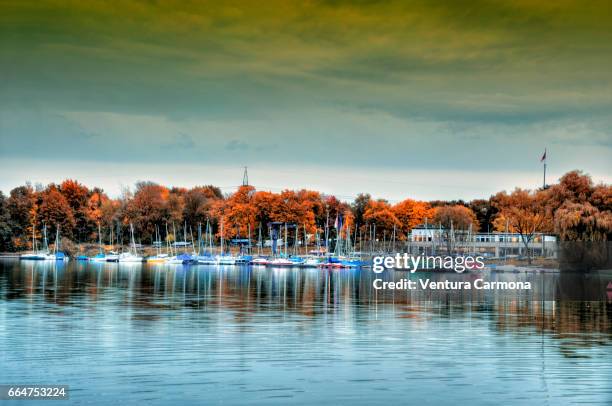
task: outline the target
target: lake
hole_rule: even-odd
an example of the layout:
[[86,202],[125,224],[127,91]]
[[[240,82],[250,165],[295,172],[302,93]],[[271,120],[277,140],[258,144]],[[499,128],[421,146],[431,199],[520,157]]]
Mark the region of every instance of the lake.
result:
[[[582,275],[536,274],[492,274],[487,278],[510,280],[528,279],[533,282],[532,292],[500,291],[439,292],[379,291],[372,288],[372,270],[284,269],[68,262],[59,264],[2,259],[0,265],[0,384],[69,384],[71,401],[58,403],[82,404],[119,403],[123,405],[160,404],[381,404],[533,405],[612,404],[612,304],[605,300],[580,301],[561,295],[563,286],[580,286],[599,291],[602,282]],[[451,275],[456,279],[474,279],[474,274]]]

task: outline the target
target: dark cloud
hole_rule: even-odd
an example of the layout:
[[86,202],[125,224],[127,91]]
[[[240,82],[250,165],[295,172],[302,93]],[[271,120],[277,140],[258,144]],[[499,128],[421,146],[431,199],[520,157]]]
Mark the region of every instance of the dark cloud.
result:
[[[3,83],[0,95],[0,156],[70,159],[87,156],[90,160],[144,162],[149,161],[227,163],[266,162],[319,164],[333,160],[334,164],[406,168],[532,169],[532,161],[521,151],[542,149],[548,143],[556,145],[556,155],[570,163],[583,162],[604,171],[612,168],[597,152],[609,152],[612,117],[612,15],[610,2],[476,1],[364,1],[266,2],[168,1],[153,3],[130,0],[111,5],[104,2],[3,2],[0,6],[0,67]],[[498,158],[512,153],[512,160]]]

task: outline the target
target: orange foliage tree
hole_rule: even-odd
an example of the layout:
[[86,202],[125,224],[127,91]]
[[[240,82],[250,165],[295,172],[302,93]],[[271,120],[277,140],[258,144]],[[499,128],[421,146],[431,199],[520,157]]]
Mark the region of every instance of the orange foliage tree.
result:
[[76,223],[72,210],[67,200],[56,185],[52,184],[40,193],[40,204],[38,212],[40,220],[47,225],[47,230],[49,237],[53,237],[58,227],[60,227],[62,235],[66,237],[72,237],[72,233]]
[[228,238],[232,237],[247,238],[249,229],[253,232],[257,215],[255,207],[252,203],[255,192],[255,188],[247,185],[239,187],[237,191],[226,200],[217,202],[213,210],[214,214],[217,218],[222,227],[219,227],[217,234],[221,237]]
[[494,222],[495,229],[498,231],[505,231],[507,227],[509,232],[514,232],[519,234],[525,247],[529,263],[531,263],[531,252],[529,244],[538,232],[546,232],[551,230],[552,224],[552,219],[547,213],[545,206],[548,195],[545,191],[535,192],[517,188],[510,195],[503,192],[498,193],[495,197],[495,203],[499,212]]
[[125,223],[133,223],[135,231],[139,237],[148,240],[152,240],[155,232],[156,225],[164,224],[169,218],[168,202],[170,194],[169,190],[165,187],[151,182],[141,182],[136,185],[136,190],[133,197],[127,204],[125,214]]
[[376,233],[375,238],[381,238],[386,235],[390,236],[395,228],[397,230],[401,225],[391,206],[387,201],[381,199],[379,200],[373,200],[369,201],[363,214],[363,218],[366,223],[375,225]]
[[[367,194],[360,194],[351,205],[332,196],[309,190],[285,190],[280,193],[257,191],[251,186],[242,186],[235,192],[224,197],[218,187],[206,186],[189,189],[175,187],[171,189],[151,182],[138,182],[133,194],[126,188],[118,199],[110,199],[100,188],[91,189],[70,178],[58,186],[53,184],[36,190],[29,185],[16,187],[1,204],[0,225],[3,247],[10,246],[14,249],[29,248],[33,229],[39,238],[43,220],[48,223],[50,235],[60,225],[64,236],[75,236],[81,241],[94,241],[97,237],[97,224],[102,225],[104,236],[114,225],[134,223],[137,239],[152,240],[157,226],[163,231],[166,222],[175,223],[179,232],[184,227],[187,235],[201,223],[210,220],[217,235],[221,235],[219,224],[223,220],[225,237],[247,237],[250,227],[252,237],[257,235],[260,226],[264,237],[268,232],[268,222],[292,223],[298,225],[298,238],[328,229],[330,239],[365,233],[369,236],[375,224],[377,239],[396,230],[398,239],[405,239],[413,228],[428,218],[431,225],[441,223],[449,233],[451,221],[455,230],[467,230],[471,224],[475,233],[478,229],[477,217],[483,228],[492,225],[499,231],[505,230],[508,223],[509,231],[520,233],[526,248],[537,232],[555,231],[564,239],[605,240],[611,238],[612,186],[603,184],[595,186],[590,177],[579,171],[567,172],[557,183],[546,189],[533,192],[518,189],[510,194],[502,192],[490,197],[466,203],[460,201],[427,203],[408,199],[392,205],[383,200],[374,200]],[[343,229],[334,231],[334,222],[340,214],[343,218]]]
[[399,223],[400,239],[406,239],[408,235],[414,227],[424,222],[425,218],[432,219],[434,212],[431,208],[428,203],[410,199],[406,199],[401,202],[394,205],[391,209]]
[[89,189],[75,180],[67,179],[60,184],[59,189],[65,198],[71,209],[75,221],[75,225],[73,229],[64,231],[68,231],[80,240],[89,235],[96,223],[94,220],[93,223],[88,215],[89,208],[88,204],[90,193]]

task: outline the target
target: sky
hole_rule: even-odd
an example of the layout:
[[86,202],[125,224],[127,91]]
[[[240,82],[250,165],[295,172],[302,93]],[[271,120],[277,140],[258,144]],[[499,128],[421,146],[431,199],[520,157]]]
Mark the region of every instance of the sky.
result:
[[25,181],[47,183],[73,177],[90,186],[99,185],[112,195],[142,179],[177,186],[216,184],[229,193],[242,181],[243,166],[248,166],[250,183],[261,190],[308,188],[350,199],[362,191],[394,201],[408,197],[422,199],[473,199],[518,186],[532,188],[542,186],[541,154],[548,149],[548,183],[574,168],[590,173],[596,182],[612,183],[612,3],[608,1],[315,1],[49,1],[0,1],[0,190],[6,192]]

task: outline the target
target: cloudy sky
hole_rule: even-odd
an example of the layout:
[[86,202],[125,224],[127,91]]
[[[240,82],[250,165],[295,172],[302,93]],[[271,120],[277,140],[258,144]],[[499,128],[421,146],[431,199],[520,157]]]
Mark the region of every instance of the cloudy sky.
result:
[[251,183],[261,189],[312,188],[349,198],[362,191],[393,200],[404,198],[480,198],[512,186],[537,187],[542,183],[541,153],[548,148],[550,181],[569,170],[582,168],[597,181],[612,182],[612,3],[608,1],[325,1],[159,1],[0,1],[0,190],[7,191],[26,180],[45,183],[71,177],[90,185],[102,185],[111,195],[139,180],[152,180],[171,185],[217,184],[229,192],[242,181],[242,166],[248,165]]

